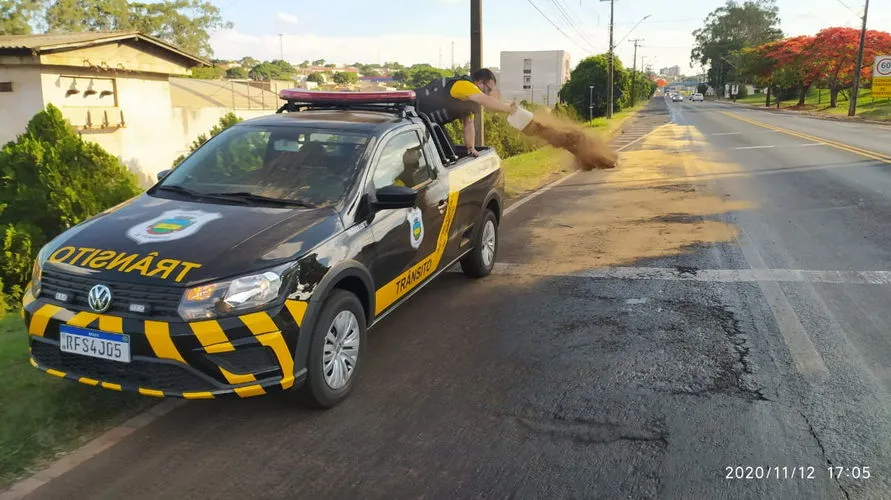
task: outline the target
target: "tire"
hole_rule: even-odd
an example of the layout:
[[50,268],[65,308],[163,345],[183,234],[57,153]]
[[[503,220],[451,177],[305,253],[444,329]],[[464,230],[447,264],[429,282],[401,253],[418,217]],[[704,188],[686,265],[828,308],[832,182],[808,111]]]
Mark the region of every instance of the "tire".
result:
[[[362,366],[366,343],[366,322],[364,310],[359,300],[354,294],[344,290],[336,289],[325,301],[313,331],[307,368],[307,379],[301,389],[303,398],[307,404],[315,408],[326,409],[332,408],[347,398],[354,386]],[[334,375],[334,366],[341,369],[347,369],[348,375],[342,386]],[[331,363],[326,367],[325,362],[326,350],[335,352]],[[355,357],[351,369],[347,368],[349,357],[345,354],[351,354]],[[358,346],[353,350],[348,344],[354,344],[358,338]],[[334,337],[333,342],[328,337],[330,331]]]
[[[482,218],[480,228],[475,237],[473,248],[470,253],[461,260],[461,264],[462,270],[466,276],[473,278],[480,278],[488,276],[492,271],[497,257],[498,243],[498,222],[496,216],[492,211],[487,209]],[[488,240],[487,244],[484,240]]]

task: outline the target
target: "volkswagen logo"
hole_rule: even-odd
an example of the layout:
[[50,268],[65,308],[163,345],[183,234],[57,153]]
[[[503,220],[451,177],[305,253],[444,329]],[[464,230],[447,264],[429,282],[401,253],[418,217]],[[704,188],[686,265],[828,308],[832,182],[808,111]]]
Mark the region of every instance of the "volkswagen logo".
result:
[[90,289],[87,302],[91,309],[99,313],[105,312],[110,307],[112,300],[111,290],[107,286],[99,284],[101,285],[96,285]]

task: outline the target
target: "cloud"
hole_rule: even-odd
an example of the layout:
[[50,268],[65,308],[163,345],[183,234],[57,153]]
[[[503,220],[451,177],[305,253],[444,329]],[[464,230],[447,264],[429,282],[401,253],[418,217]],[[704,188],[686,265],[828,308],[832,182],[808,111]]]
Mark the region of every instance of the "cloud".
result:
[[294,15],[282,12],[278,12],[276,18],[286,23],[295,25],[299,24],[299,19]]

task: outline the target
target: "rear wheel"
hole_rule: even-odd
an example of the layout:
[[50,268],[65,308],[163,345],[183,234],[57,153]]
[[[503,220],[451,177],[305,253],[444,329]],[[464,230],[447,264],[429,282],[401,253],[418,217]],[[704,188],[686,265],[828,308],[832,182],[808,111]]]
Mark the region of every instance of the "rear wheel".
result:
[[344,290],[335,290],[325,301],[312,335],[308,364],[307,380],[302,389],[304,396],[310,405],[321,408],[332,408],[347,398],[353,387],[362,362],[366,341],[366,325],[364,311],[359,300],[354,294]]
[[461,260],[461,266],[463,271],[466,276],[474,278],[481,278],[489,275],[494,267],[498,248],[498,222],[494,213],[490,210],[486,210],[481,222],[480,230],[477,233],[473,248],[470,253]]

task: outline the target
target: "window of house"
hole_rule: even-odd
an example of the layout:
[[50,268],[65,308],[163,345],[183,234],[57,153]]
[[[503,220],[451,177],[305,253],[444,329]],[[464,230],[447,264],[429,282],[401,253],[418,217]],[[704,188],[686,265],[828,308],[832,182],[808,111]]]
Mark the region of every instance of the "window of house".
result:
[[10,81],[3,81],[1,82],[0,83],[0,92],[12,92],[13,90],[13,83]]
[[423,183],[432,178],[430,166],[426,158],[417,132],[413,131],[401,133],[389,140],[383,148],[376,167],[373,179],[375,188],[379,189],[386,186],[395,185],[413,187]]

